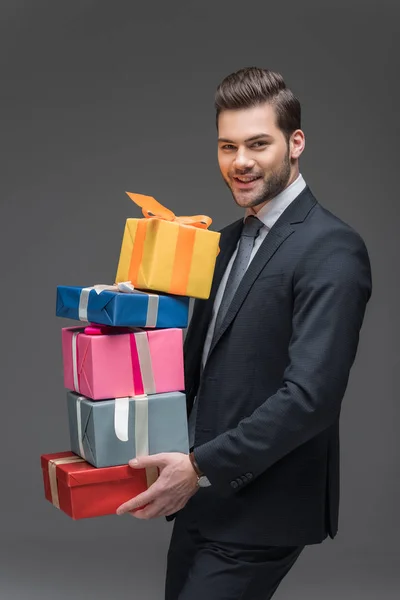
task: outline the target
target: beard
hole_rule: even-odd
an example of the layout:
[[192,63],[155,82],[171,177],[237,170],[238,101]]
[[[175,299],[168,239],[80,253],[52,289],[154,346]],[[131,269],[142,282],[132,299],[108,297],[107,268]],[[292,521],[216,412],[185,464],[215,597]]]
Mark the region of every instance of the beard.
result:
[[225,183],[229,188],[237,205],[243,207],[254,207],[267,202],[276,196],[286,188],[291,174],[291,166],[289,148],[280,167],[270,172],[269,176],[262,180],[262,184],[254,191],[246,191],[234,190],[230,184],[229,181],[224,178]]

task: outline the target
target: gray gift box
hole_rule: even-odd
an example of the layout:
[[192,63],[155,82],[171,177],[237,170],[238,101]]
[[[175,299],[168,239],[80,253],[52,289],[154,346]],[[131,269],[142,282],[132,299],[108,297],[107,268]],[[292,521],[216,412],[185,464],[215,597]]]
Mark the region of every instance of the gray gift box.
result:
[[94,401],[68,390],[67,397],[71,451],[80,456],[95,467],[106,467],[127,464],[129,460],[137,456],[165,452],[174,452],[189,453],[186,396],[180,392],[163,393],[145,396]]

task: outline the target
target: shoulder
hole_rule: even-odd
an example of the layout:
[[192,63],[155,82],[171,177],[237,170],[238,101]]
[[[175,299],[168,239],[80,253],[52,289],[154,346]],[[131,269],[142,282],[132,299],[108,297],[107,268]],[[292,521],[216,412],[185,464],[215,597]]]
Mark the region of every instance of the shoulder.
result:
[[314,281],[318,279],[327,283],[335,281],[344,282],[360,278],[369,282],[371,278],[371,269],[369,255],[365,242],[360,234],[356,229],[333,213],[316,200],[314,205],[302,223],[298,225],[294,241],[297,252],[297,258],[294,270],[294,281]]
[[368,254],[365,241],[357,230],[326,208],[317,200],[315,204],[299,231],[306,238],[313,250],[319,249],[322,252],[332,250],[332,247],[342,248],[357,248]]

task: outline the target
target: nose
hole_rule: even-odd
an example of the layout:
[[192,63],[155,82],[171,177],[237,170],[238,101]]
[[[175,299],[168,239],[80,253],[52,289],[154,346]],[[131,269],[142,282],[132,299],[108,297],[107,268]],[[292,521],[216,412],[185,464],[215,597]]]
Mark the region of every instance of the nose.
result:
[[245,149],[238,148],[238,149],[235,155],[233,166],[238,170],[249,170],[254,166],[255,162],[248,154]]

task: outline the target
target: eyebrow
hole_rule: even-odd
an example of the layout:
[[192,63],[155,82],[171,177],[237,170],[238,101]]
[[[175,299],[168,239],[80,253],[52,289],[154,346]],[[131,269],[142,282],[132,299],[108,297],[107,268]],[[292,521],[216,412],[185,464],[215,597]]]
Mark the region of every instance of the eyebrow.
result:
[[[246,139],[245,142],[247,142],[254,141],[261,138],[266,138],[273,139],[273,136],[269,134],[263,133],[261,133]],[[232,143],[236,143],[235,142],[229,139],[220,137],[219,139],[218,137],[218,142]]]

